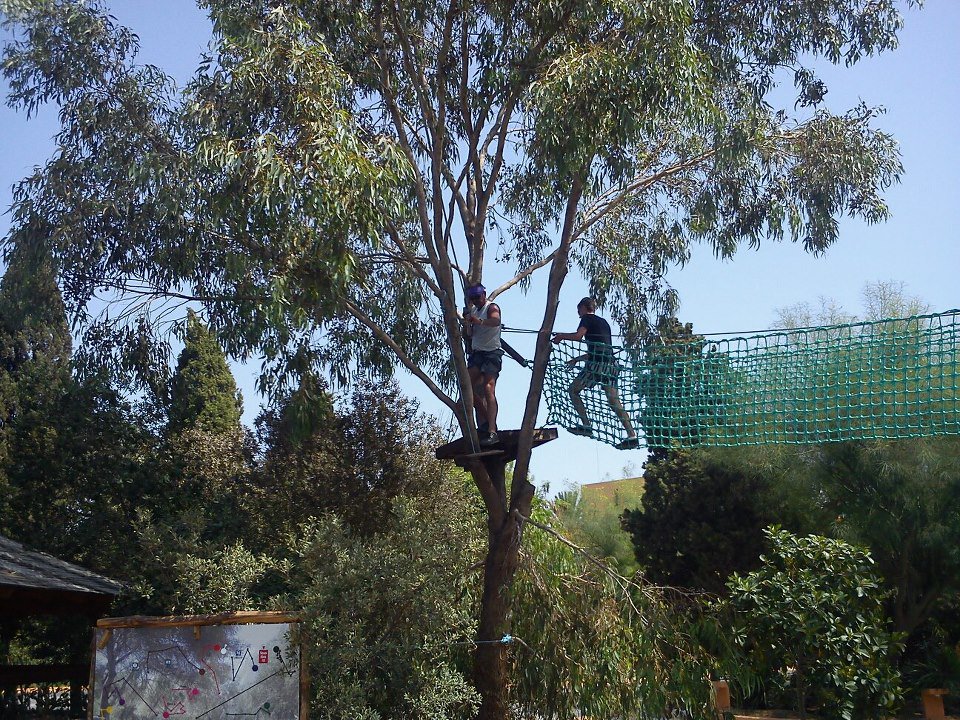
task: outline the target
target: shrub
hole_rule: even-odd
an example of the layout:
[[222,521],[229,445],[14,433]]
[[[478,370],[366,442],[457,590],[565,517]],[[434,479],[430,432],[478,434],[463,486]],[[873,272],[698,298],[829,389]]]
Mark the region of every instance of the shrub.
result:
[[872,568],[873,562],[868,552],[843,542],[817,536],[800,537],[774,527],[764,531],[772,551],[761,557],[762,567],[746,575],[733,574],[728,582],[729,598],[727,602],[734,618],[735,640],[745,652],[754,672],[785,690],[793,690],[797,709],[803,716],[808,698],[818,704],[821,717],[848,720],[877,717],[892,710],[900,700],[899,675],[890,661],[898,640],[887,630],[888,620],[881,609],[886,596]]

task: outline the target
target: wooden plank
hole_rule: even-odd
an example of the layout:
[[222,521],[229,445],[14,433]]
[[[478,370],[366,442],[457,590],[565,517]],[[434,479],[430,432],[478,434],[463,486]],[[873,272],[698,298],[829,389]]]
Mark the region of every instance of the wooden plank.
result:
[[103,618],[97,621],[97,628],[165,627],[192,626],[262,623],[267,624],[279,623],[300,622],[302,618],[299,613],[286,611],[238,611],[207,615],[179,616],[136,616],[112,618]]
[[[435,451],[435,458],[443,460],[453,460],[469,455],[475,455],[477,449],[473,445],[469,439],[462,437],[438,447]],[[487,447],[491,450],[501,450],[511,459],[515,459],[521,430],[499,430],[497,443]],[[537,447],[558,438],[557,428],[549,427],[534,429],[533,442],[533,447]]]
[[299,680],[300,698],[300,716],[298,720],[308,720],[310,703],[310,686],[307,657],[307,651],[306,632],[304,628],[300,626],[300,676]]
[[90,661],[88,669],[87,716],[87,720],[94,720],[94,710],[95,702],[94,691],[95,679],[97,634],[96,629],[91,629],[90,652]]
[[460,455],[455,458],[457,461],[465,459],[497,455],[501,455],[506,452],[503,450],[492,449],[494,450],[488,450]]

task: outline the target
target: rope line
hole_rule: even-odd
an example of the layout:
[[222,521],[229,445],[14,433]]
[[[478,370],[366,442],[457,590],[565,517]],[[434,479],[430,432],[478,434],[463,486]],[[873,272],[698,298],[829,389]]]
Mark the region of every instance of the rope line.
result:
[[[768,334],[773,333],[791,333],[801,331],[818,330],[827,327],[844,327],[844,325],[837,325],[833,326],[802,326],[783,328],[773,328],[716,332],[700,332],[696,335],[703,337],[725,337],[729,338]],[[538,334],[540,330],[525,328],[519,328],[502,325],[502,331],[523,334]],[[960,315],[960,309],[950,309],[934,315],[911,316],[915,318],[921,318],[956,315]],[[849,323],[853,325],[867,325],[891,321],[889,320],[881,320],[879,321],[865,321]],[[613,333],[611,337],[626,337],[621,333]]]
[[[555,346],[548,362],[544,391],[549,412],[548,420],[612,445],[624,440],[627,432],[611,406],[611,390],[650,447],[675,447],[821,443],[855,440],[897,439],[960,434],[960,310],[943,313],[877,321],[770,331],[760,334],[712,339],[699,335],[634,347],[613,346],[611,361],[599,365],[573,361],[590,350],[583,344],[565,342]],[[577,378],[586,388],[579,393],[587,417],[578,414],[570,386]]]

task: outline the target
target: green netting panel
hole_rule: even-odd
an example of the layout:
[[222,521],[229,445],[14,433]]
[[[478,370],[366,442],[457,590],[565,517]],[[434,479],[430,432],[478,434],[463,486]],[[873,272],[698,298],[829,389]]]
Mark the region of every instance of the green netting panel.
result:
[[[942,314],[767,333],[745,337],[667,341],[645,348],[614,347],[619,371],[611,383],[645,444],[656,447],[727,446],[789,443],[798,444],[872,439],[891,439],[960,434],[960,310]],[[586,353],[585,345],[563,342],[555,347],[548,366],[545,389],[550,421],[570,428],[581,424],[567,389],[584,367],[582,362],[570,367],[568,361]],[[595,439],[614,444],[627,436],[622,423],[613,412],[604,389],[599,385],[581,392]]]

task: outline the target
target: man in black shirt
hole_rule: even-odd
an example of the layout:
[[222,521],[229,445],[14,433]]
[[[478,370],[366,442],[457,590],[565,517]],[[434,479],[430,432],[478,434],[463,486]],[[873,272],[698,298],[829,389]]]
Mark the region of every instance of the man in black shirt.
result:
[[565,340],[574,341],[586,341],[588,352],[567,362],[572,366],[585,359],[585,367],[570,385],[569,392],[574,407],[581,419],[581,425],[568,429],[571,433],[588,437],[592,436],[592,425],[581,396],[583,390],[600,384],[604,390],[609,404],[622,423],[627,433],[626,438],[615,445],[619,449],[638,448],[639,442],[633,424],[619,399],[617,381],[620,368],[613,351],[611,329],[608,322],[595,314],[596,300],[586,296],[576,305],[581,322],[575,333],[555,333],[551,341],[556,344]]

